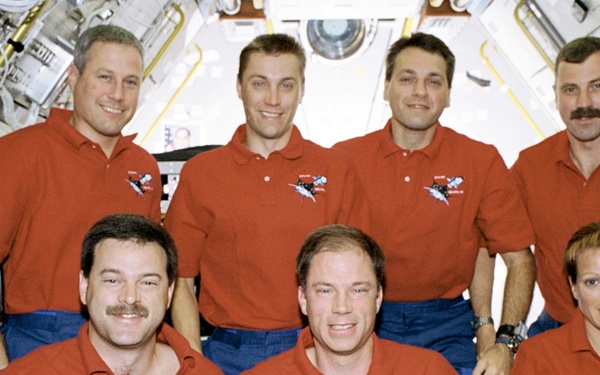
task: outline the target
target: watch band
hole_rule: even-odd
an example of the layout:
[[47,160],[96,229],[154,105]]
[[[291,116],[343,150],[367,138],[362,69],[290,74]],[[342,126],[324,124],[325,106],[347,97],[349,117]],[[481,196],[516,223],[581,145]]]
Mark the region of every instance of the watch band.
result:
[[493,318],[490,316],[475,316],[471,322],[471,326],[473,330],[476,330],[482,326],[488,324],[494,324]]
[[511,325],[501,325],[498,329],[497,333],[496,334],[496,338],[498,338],[502,335],[508,336],[512,336],[515,330],[515,326]]

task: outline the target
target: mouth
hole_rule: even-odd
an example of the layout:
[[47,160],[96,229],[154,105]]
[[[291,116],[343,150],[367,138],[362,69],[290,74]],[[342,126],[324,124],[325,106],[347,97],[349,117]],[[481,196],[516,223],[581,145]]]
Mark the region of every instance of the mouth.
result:
[[274,113],[270,112],[260,111],[260,114],[265,117],[272,118],[276,118],[281,116],[281,114],[279,113]]
[[110,113],[113,114],[120,114],[124,112],[124,110],[112,107],[106,106],[102,106],[102,107],[105,111]]
[[141,317],[141,315],[137,314],[117,314],[116,316],[120,317],[121,318],[128,319],[132,319]]
[[330,325],[330,328],[335,331],[340,331],[349,329],[353,327],[354,327],[355,324],[338,324],[336,325]]

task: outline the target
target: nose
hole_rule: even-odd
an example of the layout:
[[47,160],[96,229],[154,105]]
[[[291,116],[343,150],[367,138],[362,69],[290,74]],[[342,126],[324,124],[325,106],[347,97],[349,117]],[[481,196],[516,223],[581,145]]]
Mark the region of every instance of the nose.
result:
[[340,314],[346,314],[351,312],[352,308],[350,298],[347,293],[337,293],[335,297],[334,298],[333,308],[333,312]]
[[590,91],[586,89],[582,90],[580,90],[579,93],[577,100],[577,106],[580,108],[584,108],[591,107],[592,105],[592,99]]
[[423,96],[427,95],[426,83],[425,80],[424,80],[419,79],[415,81],[413,88],[413,94],[419,96]]
[[270,87],[267,93],[265,100],[266,104],[273,106],[277,106],[280,104],[281,98],[279,90],[279,88],[275,86],[271,86],[273,87]]
[[124,285],[119,296],[119,302],[124,303],[129,305],[133,305],[140,302],[140,295],[138,289],[136,285],[132,283],[127,283],[129,284]]
[[121,83],[115,81],[112,85],[111,90],[109,94],[109,97],[113,100],[117,101],[121,101],[123,98],[124,93],[124,89]]

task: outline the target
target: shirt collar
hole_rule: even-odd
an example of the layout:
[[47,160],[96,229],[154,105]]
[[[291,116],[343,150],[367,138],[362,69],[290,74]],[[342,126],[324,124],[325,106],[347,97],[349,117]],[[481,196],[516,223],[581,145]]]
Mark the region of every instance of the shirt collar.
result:
[[112,374],[112,372],[108,366],[99,355],[91,342],[89,336],[89,322],[86,322],[81,328],[77,340],[79,351],[81,355],[86,373],[90,375],[95,374]]
[[585,329],[585,319],[580,309],[577,307],[574,317],[570,323],[569,338],[568,337],[570,351],[573,353],[577,352],[588,351],[594,353],[595,352],[590,343]]
[[[187,368],[193,368],[197,365],[194,356],[193,350],[190,346],[185,338],[179,334],[172,328],[166,324],[162,323],[157,330],[157,342],[165,343],[173,349],[179,361],[180,367],[178,374],[183,374]],[[93,375],[108,374],[112,374],[111,369],[102,359],[91,342],[89,336],[89,322],[86,322],[80,330],[78,337],[78,347],[81,354],[86,374]]]
[[[321,374],[312,363],[306,354],[306,349],[314,346],[314,339],[310,330],[310,327],[305,327],[300,333],[294,352],[294,362],[302,374]],[[373,331],[371,337],[373,344],[373,352],[372,361],[368,373],[372,374],[374,364],[386,362],[387,358],[384,358],[380,348],[381,344],[379,339]]]
[[[52,107],[49,116],[47,119],[46,124],[54,129],[62,135],[74,148],[79,149],[85,144],[93,142],[76,130],[70,122],[70,120],[73,115],[73,111],[64,109],[56,108]],[[136,134],[125,136],[120,136],[117,144],[112,155],[116,155],[123,150],[130,147],[137,135]]]
[[[232,149],[233,156],[238,164],[246,164],[254,157],[259,154],[254,153],[245,147],[244,142],[247,136],[246,124],[241,124],[236,130],[229,144]],[[300,132],[294,124],[292,127],[292,131],[289,142],[283,149],[274,152],[271,154],[279,153],[285,158],[291,160],[296,159],[302,156],[303,146],[303,142],[304,140]]]
[[[438,122],[436,125],[436,131],[432,140],[431,143],[422,149],[416,150],[413,152],[420,152],[431,159],[435,158],[439,152],[444,138],[448,130]],[[380,147],[385,157],[386,157],[396,152],[408,151],[395,144],[392,137],[392,120],[390,118],[383,129],[381,138]]]

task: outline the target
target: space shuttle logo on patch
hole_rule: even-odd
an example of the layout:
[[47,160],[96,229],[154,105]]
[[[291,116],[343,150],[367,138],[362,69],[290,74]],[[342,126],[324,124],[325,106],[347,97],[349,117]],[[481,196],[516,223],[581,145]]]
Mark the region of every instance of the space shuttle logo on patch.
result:
[[150,185],[152,178],[152,174],[139,174],[136,172],[129,172],[128,179],[124,180],[129,183],[130,187],[139,195],[145,198],[145,192],[153,190],[153,189]]
[[[429,190],[429,195],[435,197],[435,202],[442,201],[448,205],[450,204],[448,199],[454,195],[460,195],[464,194],[464,190],[459,190],[458,187],[464,182],[465,178],[464,176],[459,176],[448,178],[444,176],[435,176],[433,180],[433,184],[430,186],[425,186],[424,189]],[[437,182],[437,180],[446,180],[447,184],[443,185]]]
[[294,184],[290,184],[288,185],[294,187],[294,191],[301,195],[301,200],[303,201],[305,197],[310,198],[313,202],[317,202],[315,196],[325,192],[325,186],[327,182],[327,178],[323,175],[313,176],[308,174],[298,175],[298,181]]

